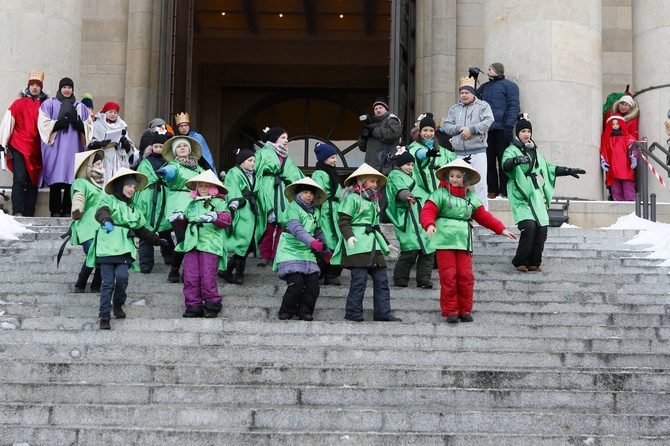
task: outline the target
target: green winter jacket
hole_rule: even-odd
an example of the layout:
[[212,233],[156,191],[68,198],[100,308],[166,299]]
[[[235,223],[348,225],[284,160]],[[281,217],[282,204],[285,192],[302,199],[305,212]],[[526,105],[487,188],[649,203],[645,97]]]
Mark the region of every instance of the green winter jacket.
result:
[[[258,247],[258,242],[265,229],[265,225],[260,214],[258,201],[255,194],[255,187],[251,184],[243,171],[239,166],[235,166],[228,171],[224,181],[224,185],[228,191],[227,199],[229,204],[235,200],[239,203],[238,208],[233,214],[233,222],[231,226],[225,230],[226,238],[226,245],[228,252],[245,257],[251,244]],[[255,185],[259,184],[256,180]]]
[[191,201],[190,193],[191,191],[185,185],[187,181],[201,173],[204,172],[203,168],[197,165],[193,170],[180,164],[177,159],[174,159],[167,164],[176,168],[176,173],[174,177],[171,181],[166,181],[170,190],[167,200],[166,211],[166,215],[168,216],[173,212],[177,210],[184,211]]
[[76,178],[71,189],[71,198],[76,191],[82,193],[86,199],[84,212],[81,218],[72,222],[70,227],[71,229],[71,241],[72,245],[80,245],[89,240],[94,238],[96,230],[99,226],[98,222],[95,219],[95,214],[104,195],[103,190],[94,184],[89,180],[85,178]]
[[506,160],[520,156],[529,156],[531,164],[516,165],[512,171],[505,171],[509,178],[507,185],[507,194],[512,210],[515,224],[525,220],[534,220],[541,226],[549,226],[549,219],[547,210],[553,196],[556,178],[556,165],[551,164],[535,149],[527,150],[516,145],[521,143],[515,140],[504,152],[501,165],[504,165]]
[[465,197],[459,197],[452,195],[447,187],[440,187],[429,196],[429,201],[431,201],[436,205],[438,212],[435,223],[436,231],[431,237],[431,244],[434,249],[441,250],[460,250],[472,252],[473,248],[472,222],[472,216],[477,208],[483,204],[472,190],[467,190]]
[[[296,260],[309,261],[317,264],[317,259],[311,248],[293,236],[289,231],[285,230],[281,234],[273,267],[273,271],[278,271],[278,263]],[[310,235],[314,236],[317,228],[320,217],[320,210],[314,207],[314,213],[311,214],[304,210],[296,201],[292,201],[288,206],[286,214],[287,218],[287,222],[293,220],[298,220],[303,227]]]
[[[399,242],[401,251],[420,250],[422,254],[429,254],[435,251],[432,247],[430,241],[425,231],[421,226],[419,216],[422,207],[426,200],[426,196],[422,189],[418,187],[412,176],[407,174],[398,168],[395,168],[389,175],[386,187],[387,201],[386,215],[394,225],[394,231]],[[401,201],[397,199],[398,193],[403,190],[410,191],[416,200],[415,205],[411,206],[405,200]]]
[[257,177],[257,196],[259,200],[262,215],[263,231],[267,224],[269,215],[274,212],[277,223],[283,226],[287,223],[285,214],[288,202],[284,195],[284,190],[286,186],[304,177],[303,173],[294,163],[290,157],[286,157],[283,164],[280,164],[279,158],[275,151],[271,146],[267,145],[255,152],[256,158],[255,170]]
[[164,181],[155,174],[154,169],[151,163],[147,158],[141,161],[136,170],[148,176],[148,184],[146,188],[138,192],[133,195],[133,203],[141,210],[147,221],[147,229],[158,232],[169,230],[171,229],[171,225],[167,218],[169,214],[166,210],[168,197],[170,192]]
[[330,250],[334,250],[342,236],[341,235],[337,221],[338,219],[339,199],[342,189],[341,185],[338,184],[336,190],[331,190],[330,178],[327,172],[320,170],[313,171],[312,178],[326,193],[328,198],[326,202],[321,205],[321,214],[319,222],[319,226],[323,233],[327,246]]
[[425,145],[418,141],[414,141],[409,145],[408,150],[415,159],[413,176],[416,180],[418,187],[424,191],[426,196],[430,195],[433,191],[437,189],[440,181],[435,177],[435,172],[442,166],[456,159],[456,154],[442,147],[438,149],[438,156],[429,158],[419,161],[415,153],[420,149],[428,149]]

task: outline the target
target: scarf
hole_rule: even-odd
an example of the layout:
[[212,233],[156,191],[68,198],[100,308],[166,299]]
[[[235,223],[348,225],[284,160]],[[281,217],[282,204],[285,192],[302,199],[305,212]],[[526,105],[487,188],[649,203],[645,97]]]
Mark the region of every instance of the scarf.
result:
[[255,185],[255,180],[254,171],[252,170],[247,170],[240,167],[240,168],[248,180],[252,191]]
[[425,146],[429,148],[429,149],[433,149],[435,144],[434,138],[430,140],[426,141],[423,141]]
[[197,167],[198,163],[196,159],[192,156],[189,156],[185,157],[178,157],[174,158],[179,162],[179,164],[183,166],[191,169],[195,169]]
[[99,187],[102,188],[102,187],[104,183],[104,174],[105,170],[103,169],[91,168],[91,179],[93,183],[94,184]]
[[[76,99],[74,93],[67,99],[59,90],[55,98],[61,102],[61,107],[58,114],[58,119],[68,116],[72,122],[76,119],[77,112],[74,106]],[[66,133],[69,128],[69,126],[62,130]]]
[[366,200],[372,201],[379,200],[381,196],[380,192],[371,188],[362,186],[357,183],[356,182],[353,186],[354,191],[362,197],[368,199]]
[[330,181],[330,198],[334,197],[338,187],[339,183],[339,176],[336,167],[325,164],[323,161],[317,161],[316,166],[316,170],[321,170],[327,173],[329,177]]
[[277,155],[283,158],[287,158],[288,156],[288,148],[284,146],[281,146],[271,142],[266,143],[271,147],[273,148]]
[[304,202],[300,194],[300,193],[295,196],[295,200],[301,208],[310,214],[314,214],[314,207],[313,202],[308,204]]

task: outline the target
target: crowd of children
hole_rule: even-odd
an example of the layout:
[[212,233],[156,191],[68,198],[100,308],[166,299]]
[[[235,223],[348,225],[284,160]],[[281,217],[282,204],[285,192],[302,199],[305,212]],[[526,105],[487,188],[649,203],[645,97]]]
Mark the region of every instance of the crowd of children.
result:
[[[266,129],[265,145],[256,151],[242,148],[235,150],[236,165],[227,172],[223,183],[214,171],[200,168],[201,145],[190,136],[174,136],[163,126],[156,126],[143,136],[144,153],[136,171],[119,167],[105,184],[104,151],[100,149],[77,153],[72,191],[72,244],[82,246],[87,256],[73,291],[84,292],[91,272],[95,271],[91,292],[100,292],[99,329],[110,329],[110,317],[124,318],[129,272],[137,269],[148,275],[154,268],[154,246],[160,246],[162,257],[170,267],[167,282],[183,283],[184,317],[216,317],[222,309],[223,298],[218,290],[217,276],[232,284],[243,284],[247,257],[254,254],[260,267],[270,265],[287,284],[277,318],[313,321],[321,284],[339,286],[342,269],[349,269],[351,278],[343,318],[356,322],[364,321],[363,299],[369,275],[373,283],[373,320],[378,321],[401,321],[391,310],[386,255],[398,257],[393,273],[394,287],[409,287],[410,271],[416,264],[416,287],[432,289],[431,274],[436,266],[439,274],[441,313],[448,323],[471,322],[475,278],[472,271],[473,221],[513,240],[517,237],[488,212],[471,188],[481,180],[479,173],[466,161],[440,145],[435,138],[436,125],[430,113],[419,119],[417,138],[408,148],[399,146],[390,160],[394,167],[388,177],[364,162],[340,185],[337,167],[338,149],[323,142],[314,146],[317,163],[312,177],[305,177],[288,155],[288,133],[280,127]],[[505,153],[502,166],[510,178],[508,192],[522,237],[513,263],[518,271],[539,271],[546,230],[546,208],[556,176],[582,174],[583,170],[550,165],[537,151],[530,138],[532,127],[525,114],[518,119],[514,140]],[[382,211],[392,223],[401,250],[390,244],[379,226]],[[388,208],[381,210],[379,190],[385,187]],[[530,171],[544,179],[541,189],[527,176]],[[132,237],[140,238],[138,256]]]

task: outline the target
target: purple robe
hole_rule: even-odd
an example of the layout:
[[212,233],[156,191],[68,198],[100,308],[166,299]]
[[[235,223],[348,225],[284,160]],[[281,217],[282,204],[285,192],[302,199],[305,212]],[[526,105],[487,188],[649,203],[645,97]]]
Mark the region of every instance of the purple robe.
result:
[[[43,165],[39,188],[44,188],[56,183],[63,183],[72,184],[74,181],[74,158],[76,153],[81,152],[85,150],[82,139],[83,135],[79,133],[70,126],[66,134],[63,130],[58,131],[56,136],[52,145],[48,145],[42,138],[41,146]],[[44,101],[41,106],[41,112],[45,114],[47,118],[54,121],[58,119],[59,111],[61,107],[61,102],[55,98],[51,98]],[[76,101],[74,106],[82,121],[89,120],[89,112],[86,106]]]

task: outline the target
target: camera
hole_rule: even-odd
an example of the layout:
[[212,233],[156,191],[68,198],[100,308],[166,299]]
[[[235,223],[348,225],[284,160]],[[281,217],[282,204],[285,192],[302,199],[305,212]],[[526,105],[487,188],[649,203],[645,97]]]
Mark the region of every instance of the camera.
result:
[[366,138],[370,136],[370,132],[368,128],[367,127],[363,127],[361,130],[361,136],[364,138]]
[[471,67],[468,69],[469,77],[473,78],[477,78],[480,73],[481,73],[481,69],[480,69],[476,67]]

